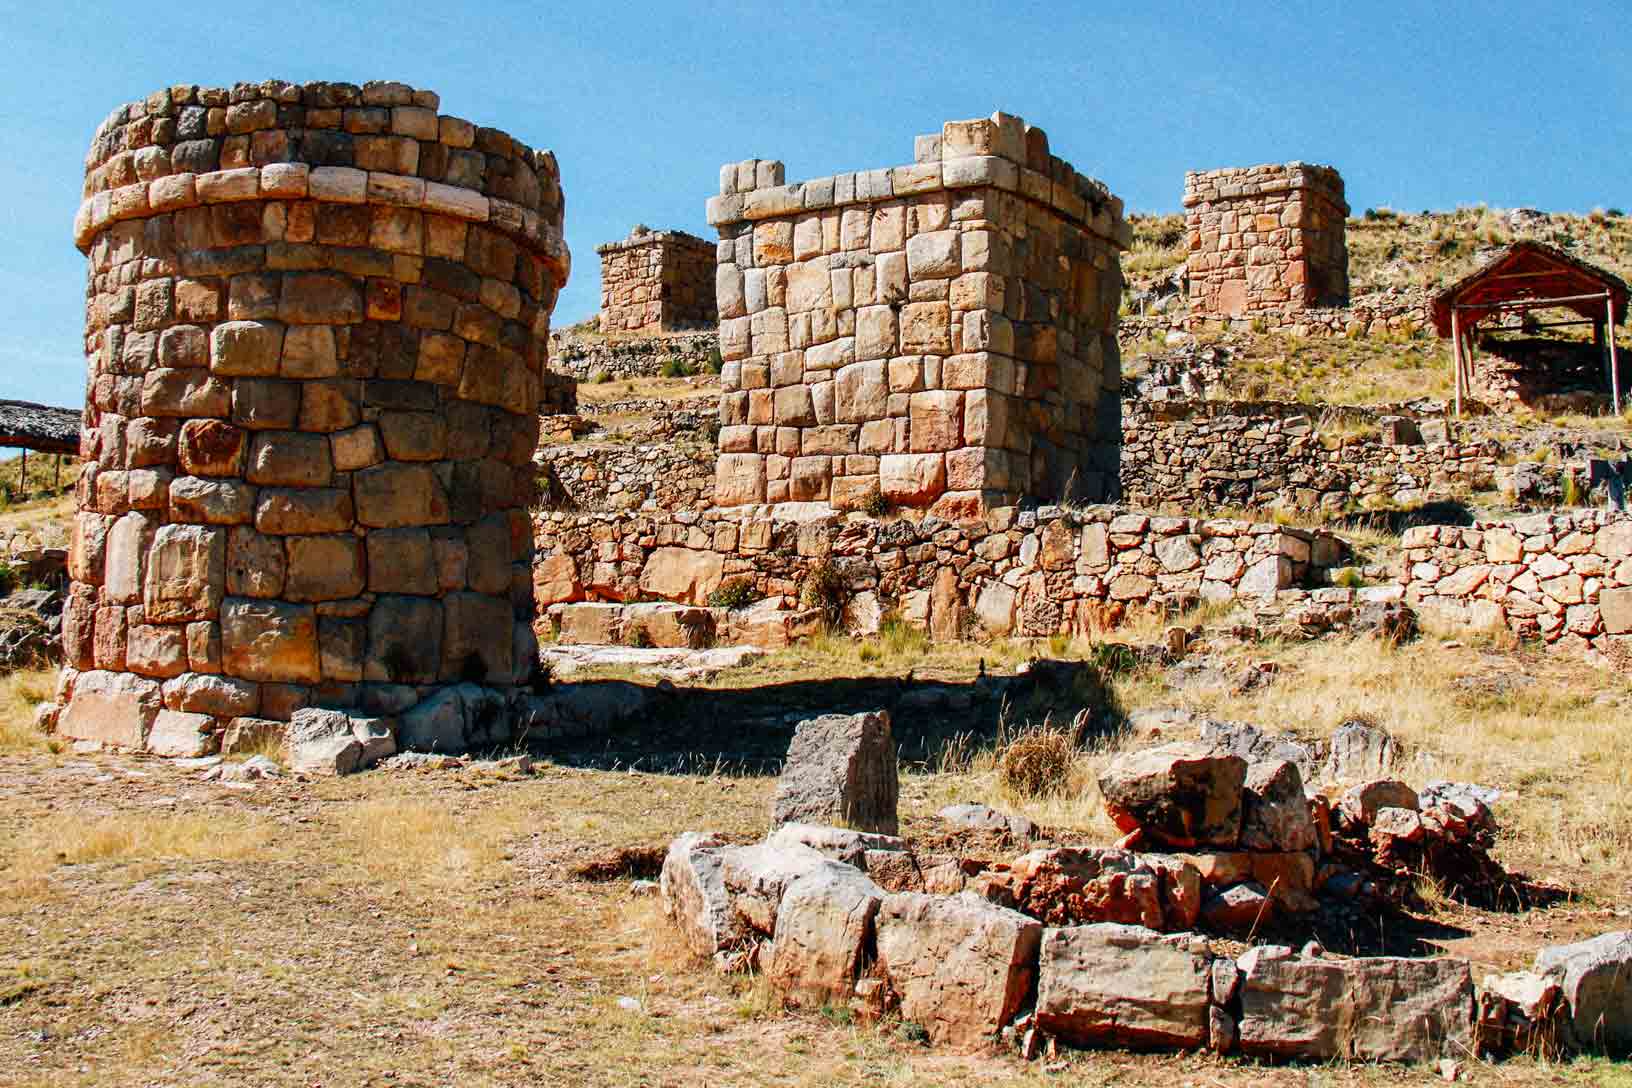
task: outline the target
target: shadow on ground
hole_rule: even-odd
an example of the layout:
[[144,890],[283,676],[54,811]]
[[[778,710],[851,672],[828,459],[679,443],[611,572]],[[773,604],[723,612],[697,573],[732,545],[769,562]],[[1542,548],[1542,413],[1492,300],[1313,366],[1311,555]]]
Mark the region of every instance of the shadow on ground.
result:
[[572,765],[676,773],[716,770],[751,774],[777,774],[798,722],[822,714],[888,710],[902,762],[934,765],[947,747],[978,746],[1029,724],[1068,726],[1085,710],[1080,739],[1086,742],[1121,729],[1124,717],[1098,667],[1086,661],[1037,660],[1015,676],[982,675],[969,681],[924,680],[912,677],[839,677],[768,684],[749,689],[633,685],[623,681],[559,681],[550,689],[585,705],[602,702],[640,708],[579,738],[528,742],[529,750]]

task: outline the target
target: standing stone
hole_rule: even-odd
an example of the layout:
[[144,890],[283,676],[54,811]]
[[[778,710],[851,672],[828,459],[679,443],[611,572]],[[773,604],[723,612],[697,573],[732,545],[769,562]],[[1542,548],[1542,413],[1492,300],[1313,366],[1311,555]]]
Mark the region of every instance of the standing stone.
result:
[[899,789],[896,752],[889,717],[885,710],[852,715],[826,715],[799,723],[792,741],[773,803],[772,827],[793,823],[833,824],[892,835],[898,832],[897,808]]

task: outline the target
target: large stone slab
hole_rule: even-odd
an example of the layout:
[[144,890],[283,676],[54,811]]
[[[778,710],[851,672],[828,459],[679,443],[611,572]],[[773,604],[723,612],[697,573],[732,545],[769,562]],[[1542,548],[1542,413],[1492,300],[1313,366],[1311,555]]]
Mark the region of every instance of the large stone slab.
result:
[[639,584],[642,591],[662,599],[700,605],[706,603],[707,597],[720,584],[723,568],[723,557],[719,553],[672,546],[656,548],[648,558],[642,571]]
[[1153,843],[1185,848],[1201,845],[1231,847],[1240,840],[1243,794],[1247,765],[1239,756],[1215,750],[1205,743],[1181,742],[1129,753],[1116,757],[1099,776],[1099,785],[1110,817],[1125,832],[1140,830]]
[[1381,957],[1343,960],[1301,956],[1284,946],[1265,945],[1251,949],[1238,960],[1242,973],[1240,1046],[1245,1053],[1300,1059],[1421,1062],[1445,1056],[1464,1057],[1471,1052],[1474,990],[1468,964],[1464,960]]
[[818,1002],[843,1003],[851,994],[874,937],[874,919],[886,892],[864,874],[849,866],[828,860],[819,868],[793,880],[784,890],[777,916],[768,975],[771,984],[782,992],[802,995]]
[[972,1048],[992,1042],[1021,1009],[1034,983],[1042,924],[1020,913],[995,905],[968,892],[952,897],[906,892],[886,896],[879,908],[876,925],[880,969],[900,998],[900,1017],[923,1027],[932,1042]]
[[1210,958],[1204,941],[1193,935],[1163,935],[1142,926],[1107,923],[1044,930],[1039,960],[1037,1023],[1042,1029],[1078,1046],[1198,1048],[1207,1038],[1208,987]]
[[799,723],[790,746],[773,805],[772,827],[793,823],[838,824],[862,830],[894,835],[898,830],[897,806],[899,787],[896,752],[888,713],[878,711],[852,715],[826,715]]
[[822,870],[827,865],[835,864],[818,852],[804,845],[763,842],[734,849],[727,854],[724,865],[724,882],[732,898],[732,909],[746,928],[768,937],[775,932],[780,904],[787,887],[799,877]]
[[141,748],[159,712],[163,709],[162,690],[158,681],[123,672],[93,670],[79,674],[74,683],[72,697],[58,718],[57,731],[64,737],[135,749]]
[[666,855],[659,882],[660,894],[665,911],[676,924],[687,947],[696,955],[715,959],[720,962],[742,944],[745,938],[744,928],[731,909],[731,900],[724,881],[725,854],[731,849],[723,839],[713,833],[686,832],[673,840]]
[[311,606],[244,598],[226,598],[221,609],[222,649],[225,671],[232,675],[259,681],[297,682],[314,683],[321,679],[316,612]]
[[1569,1011],[1569,1031],[1572,1043],[1582,1049],[1600,1051],[1619,1057],[1632,1053],[1632,931],[1616,931],[1569,945],[1544,947],[1536,956],[1535,971],[1559,980]]

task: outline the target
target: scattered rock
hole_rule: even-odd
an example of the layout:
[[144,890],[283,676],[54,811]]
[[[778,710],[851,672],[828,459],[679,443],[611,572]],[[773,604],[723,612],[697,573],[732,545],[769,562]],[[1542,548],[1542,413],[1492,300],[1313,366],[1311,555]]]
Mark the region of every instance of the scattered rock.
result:
[[1263,885],[1252,880],[1223,889],[1205,897],[1201,905],[1200,918],[1211,929],[1227,932],[1246,933],[1270,921],[1274,916],[1274,902]]
[[957,827],[1007,834],[1017,840],[1030,840],[1037,836],[1036,824],[1024,816],[1004,813],[989,806],[975,803],[949,805],[936,812],[938,818]]
[[302,708],[294,713],[286,736],[291,769],[296,773],[324,775],[344,775],[360,770],[394,754],[396,750],[395,723],[390,719],[351,716],[342,711],[317,708]]
[[1401,746],[1387,732],[1361,721],[1351,720],[1339,726],[1331,738],[1325,769],[1326,779],[1340,783],[1387,777],[1401,758]]
[[1616,931],[1574,944],[1544,947],[1536,956],[1535,972],[1558,982],[1568,1011],[1568,1038],[1577,1048],[1598,1050],[1617,1058],[1632,1053],[1632,931]]
[[1298,764],[1282,759],[1249,764],[1244,786],[1241,845],[1248,850],[1269,851],[1297,851],[1309,849],[1316,844],[1316,830]]
[[888,713],[880,711],[851,715],[824,715],[798,724],[777,789],[772,812],[772,827],[791,823],[841,824],[862,830],[893,835],[898,831],[897,806],[899,791],[896,753]]
[[828,860],[818,868],[789,882],[783,894],[776,917],[768,979],[780,992],[802,994],[819,1002],[839,1002],[851,995],[873,932],[874,919],[886,892],[857,869]]
[[1420,808],[1416,792],[1404,783],[1396,780],[1375,780],[1353,787],[1344,794],[1339,803],[1339,810],[1346,819],[1368,826],[1374,823],[1378,810],[1384,808],[1400,808],[1415,811]]

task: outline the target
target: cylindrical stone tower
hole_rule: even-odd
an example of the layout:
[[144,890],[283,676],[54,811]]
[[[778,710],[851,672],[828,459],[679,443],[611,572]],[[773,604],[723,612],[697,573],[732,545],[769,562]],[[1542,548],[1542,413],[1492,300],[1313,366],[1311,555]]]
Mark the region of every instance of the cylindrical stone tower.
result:
[[175,755],[196,755],[272,729],[306,705],[396,719],[401,747],[455,749],[502,739],[510,727],[506,702],[534,668],[528,505],[550,311],[569,272],[557,162],[502,132],[438,113],[438,95],[396,83],[298,85],[275,81],[219,89],[176,86],[117,109],[95,133],[74,238],[90,259],[86,312],[87,398],[56,725],[63,736]]

